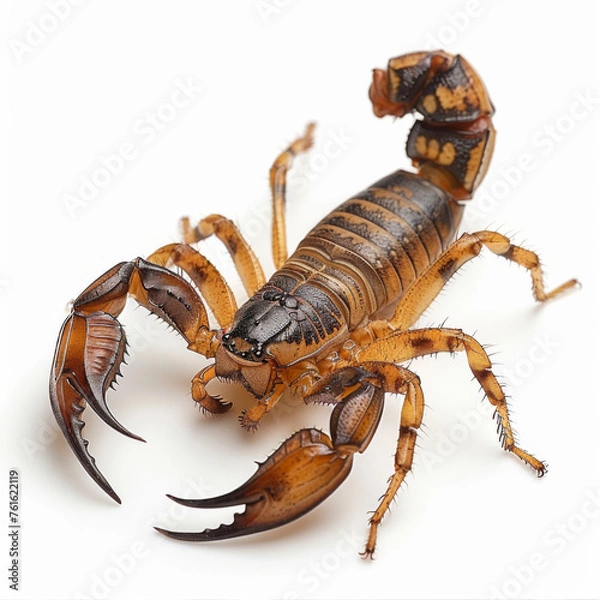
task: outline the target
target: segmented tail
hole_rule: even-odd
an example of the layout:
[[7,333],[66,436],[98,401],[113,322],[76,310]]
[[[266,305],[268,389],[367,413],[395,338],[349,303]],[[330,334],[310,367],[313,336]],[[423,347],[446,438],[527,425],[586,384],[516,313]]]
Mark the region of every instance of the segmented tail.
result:
[[484,85],[478,74],[463,57],[438,51],[410,53],[390,60],[387,70],[375,69],[369,94],[376,116],[392,115],[400,117],[415,110],[423,116],[412,128],[407,141],[407,152],[420,176],[435,183],[458,200],[470,199],[487,171],[493,150],[495,134],[491,119],[494,109]]

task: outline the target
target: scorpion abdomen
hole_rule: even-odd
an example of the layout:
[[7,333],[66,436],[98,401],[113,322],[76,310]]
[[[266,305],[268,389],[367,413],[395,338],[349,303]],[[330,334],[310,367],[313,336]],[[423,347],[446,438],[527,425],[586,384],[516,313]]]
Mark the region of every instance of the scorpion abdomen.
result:
[[349,330],[354,330],[373,318],[382,318],[393,310],[405,291],[445,248],[454,237],[464,208],[442,189],[413,173],[399,170],[375,183],[338,207],[313,228],[284,265],[270,280],[270,284],[294,294],[309,287],[326,293],[330,300],[335,303]]

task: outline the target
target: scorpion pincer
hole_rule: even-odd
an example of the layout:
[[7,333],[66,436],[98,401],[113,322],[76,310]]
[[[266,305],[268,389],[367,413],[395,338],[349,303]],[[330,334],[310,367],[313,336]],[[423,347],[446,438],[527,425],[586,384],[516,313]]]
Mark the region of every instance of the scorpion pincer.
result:
[[[364,555],[373,556],[379,524],[410,468],[424,409],[424,398],[419,376],[401,364],[421,355],[461,352],[496,412],[502,447],[543,475],[546,465],[517,445],[511,426],[505,396],[491,368],[489,357],[478,341],[456,328],[411,328],[452,276],[484,248],[529,270],[536,301],[545,301],[576,285],[574,279],[546,293],[538,256],[498,233],[484,230],[456,237],[465,199],[470,199],[487,171],[494,145],[493,106],[478,74],[463,57],[435,51],[412,53],[391,59],[386,70],[375,69],[369,95],[376,115],[400,117],[415,110],[419,115],[408,137],[407,152],[417,172],[395,171],[349,199],[319,222],[288,257],[284,215],[286,175],[294,156],[312,146],[313,124],[276,159],[270,171],[273,212],[272,249],[276,271],[268,282],[254,253],[232,221],[220,215],[209,215],[192,228],[188,219],[182,219],[184,242],[165,245],[146,258],[120,263],[98,278],[76,299],[59,335],[50,380],[51,404],[58,423],[77,458],[96,483],[118,503],[120,499],[98,469],[82,436],[84,408],[89,405],[109,426],[139,440],[116,420],[106,404],[106,392],[115,380],[126,352],[126,336],[118,318],[129,296],[173,327],[185,340],[189,348],[212,361],[192,379],[192,398],[208,413],[225,413],[233,405],[209,394],[206,387],[214,378],[240,384],[256,398],[256,403],[239,417],[243,427],[254,430],[288,388],[302,402],[331,404],[330,435],[316,429],[302,429],[283,442],[247,482],[228,494],[201,500],[172,499],[186,506],[205,508],[246,505],[230,524],[196,533],[158,531],[175,539],[205,541],[236,537],[275,528],[300,517],[326,499],[348,477],[355,454],[365,452],[379,424],[386,392],[404,395],[393,473],[372,517]],[[231,255],[249,298],[239,309],[226,279],[191,245],[213,235],[220,239]],[[205,304],[209,306],[219,326],[211,328]],[[188,278],[176,274],[169,267],[181,268]]]

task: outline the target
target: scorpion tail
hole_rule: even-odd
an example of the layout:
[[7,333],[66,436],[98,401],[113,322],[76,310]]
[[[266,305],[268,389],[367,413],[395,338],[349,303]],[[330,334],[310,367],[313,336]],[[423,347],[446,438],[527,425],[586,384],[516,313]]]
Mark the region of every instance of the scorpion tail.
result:
[[175,532],[156,527],[157,531],[171,538],[188,541],[210,541],[237,537],[275,528],[295,520],[310,511],[335,491],[348,475],[352,465],[352,455],[342,455],[336,451],[330,438],[325,434],[315,429],[303,429],[296,433],[282,444],[264,463],[260,464],[256,473],[244,484],[232,492],[210,499],[189,500],[168,496],[177,503],[194,508],[218,508],[246,504],[244,512],[236,514],[232,523],[200,532]]
[[457,200],[470,199],[487,171],[494,144],[495,132],[491,120],[494,109],[482,80],[470,64],[460,55],[453,56],[443,51],[410,53],[390,60],[386,71],[375,68],[369,94],[376,116],[381,117],[388,115],[401,117],[410,112],[417,111],[424,118],[416,122],[411,131],[407,143],[407,153],[419,171],[419,175],[441,187]]

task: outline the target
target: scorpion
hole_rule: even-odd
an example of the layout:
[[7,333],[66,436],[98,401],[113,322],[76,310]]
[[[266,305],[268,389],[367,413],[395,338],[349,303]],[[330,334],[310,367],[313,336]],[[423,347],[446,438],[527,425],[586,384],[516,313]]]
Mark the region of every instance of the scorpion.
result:
[[[332,405],[329,434],[315,428],[302,428],[281,444],[246,483],[229,493],[206,499],[169,498],[187,507],[214,508],[245,505],[231,523],[199,532],[156,531],[180,540],[207,541],[237,537],[276,528],[302,516],[331,495],[349,475],[355,454],[366,451],[380,422],[386,392],[403,395],[393,474],[370,519],[364,557],[373,557],[380,523],[412,465],[415,446],[424,411],[424,396],[419,376],[401,364],[424,355],[464,352],[469,367],[495,411],[502,446],[543,476],[547,466],[516,443],[504,394],[483,345],[462,330],[444,327],[411,328],[454,274],[484,249],[528,269],[536,301],[543,302],[577,285],[575,278],[546,293],[538,256],[499,233],[486,230],[456,236],[466,200],[470,200],[489,167],[494,145],[493,106],[480,76],[462,56],[439,51],[409,53],[389,60],[387,70],[375,69],[369,95],[376,117],[420,113],[408,136],[406,150],[416,172],[397,170],[349,199],[320,221],[288,256],[285,225],[286,177],[296,155],[312,147],[314,124],[277,157],[269,173],[273,212],[272,251],[276,271],[268,281],[254,252],[232,220],[214,213],[192,227],[188,218],[182,218],[183,242],[165,245],[147,257],[119,263],[97,279],[77,297],[59,335],[50,378],[50,396],[53,413],[69,445],[87,473],[115,502],[122,502],[98,468],[82,435],[84,410],[87,404],[109,425],[126,436],[141,440],[118,422],[106,403],[106,391],[114,384],[126,354],[126,333],[117,319],[129,296],[178,331],[191,350],[213,360],[192,379],[192,397],[206,413],[221,414],[231,409],[232,404],[206,390],[213,379],[241,384],[257,401],[239,416],[242,428],[256,430],[262,418],[273,409],[287,389],[301,402]],[[191,245],[215,235],[229,252],[249,299],[239,309],[230,286],[213,264]],[[219,325],[211,329],[206,304]]]

